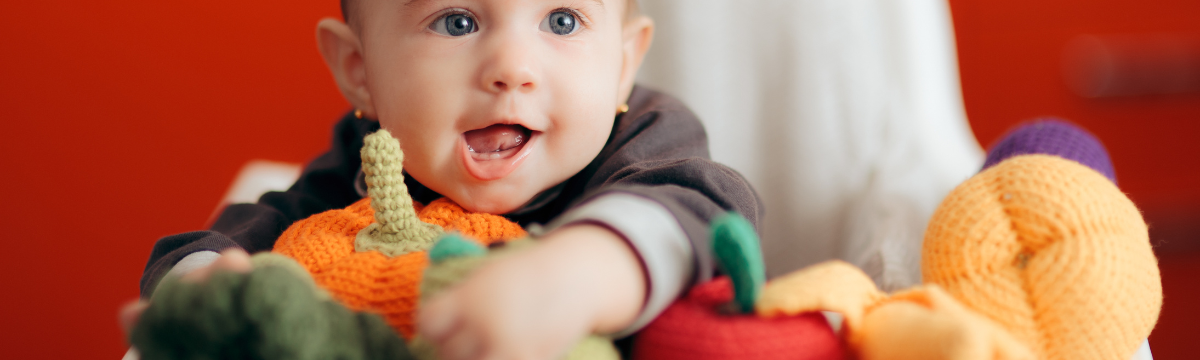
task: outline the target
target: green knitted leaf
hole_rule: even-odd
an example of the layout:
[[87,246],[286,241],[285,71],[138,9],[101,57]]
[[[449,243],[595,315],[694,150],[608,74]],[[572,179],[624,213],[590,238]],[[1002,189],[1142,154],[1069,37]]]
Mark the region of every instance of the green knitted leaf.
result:
[[739,214],[731,212],[713,220],[711,224],[712,247],[721,267],[730,277],[733,283],[735,294],[735,300],[741,313],[753,313],[755,303],[765,282],[765,268],[757,234],[752,224]]

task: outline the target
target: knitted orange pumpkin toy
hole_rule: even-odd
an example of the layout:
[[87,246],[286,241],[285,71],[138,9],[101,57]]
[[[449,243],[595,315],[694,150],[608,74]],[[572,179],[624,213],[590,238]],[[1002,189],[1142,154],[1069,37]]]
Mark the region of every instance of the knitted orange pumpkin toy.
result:
[[355,311],[368,311],[382,315],[387,323],[407,339],[414,335],[414,312],[419,299],[420,283],[424,269],[429,265],[426,252],[443,233],[456,231],[485,245],[524,237],[527,233],[517,224],[497,215],[469,212],[444,197],[425,206],[412,200],[403,181],[402,167],[403,157],[398,141],[385,129],[366,137],[362,152],[363,166],[369,196],[344,209],[331,210],[294,223],[277,240],[273,251],[296,259],[312,276],[316,282],[342,304]]

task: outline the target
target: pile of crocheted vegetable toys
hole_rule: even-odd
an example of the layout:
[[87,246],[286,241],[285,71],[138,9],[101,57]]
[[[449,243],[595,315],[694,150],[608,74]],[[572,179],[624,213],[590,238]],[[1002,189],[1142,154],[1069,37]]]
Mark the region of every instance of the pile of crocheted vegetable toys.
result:
[[[1144,223],[1137,208],[1118,188],[1105,150],[1093,137],[1067,123],[1053,121],[1030,124],[1014,132],[994,148],[983,171],[958,186],[945,199],[928,224],[922,251],[923,285],[887,295],[857,268],[837,260],[819,264],[764,282],[761,254],[753,227],[735,214],[712,220],[714,250],[726,275],[695,287],[636,335],[630,356],[642,359],[1129,359],[1154,326],[1162,304],[1161,280]],[[529,242],[523,229],[500,216],[468,212],[444,198],[424,206],[411,200],[403,183],[400,146],[385,130],[368,136],[362,153],[369,197],[346,208],[318,214],[294,224],[278,240],[273,253],[255,255],[251,273],[218,272],[206,283],[184,283],[166,278],[129,338],[145,359],[380,359],[437,358],[435,353],[415,335],[414,311],[421,299],[463,278],[489,257],[523,249]],[[581,341],[566,359],[615,359],[619,356],[609,339],[596,335]],[[845,320],[835,332],[821,312],[839,312]]]

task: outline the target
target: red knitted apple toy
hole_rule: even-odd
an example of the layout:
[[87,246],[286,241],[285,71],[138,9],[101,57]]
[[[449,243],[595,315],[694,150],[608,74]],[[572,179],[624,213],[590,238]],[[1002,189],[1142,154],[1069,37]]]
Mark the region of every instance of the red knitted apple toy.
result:
[[796,315],[767,318],[754,315],[754,304],[763,285],[765,276],[758,239],[751,224],[739,215],[730,214],[713,221],[713,247],[722,267],[728,275],[694,287],[687,295],[670,306],[655,320],[642,330],[635,341],[632,355],[634,359],[674,360],[736,359],[759,360],[789,359],[796,360],[841,359],[845,356],[843,345],[821,313],[813,312]]

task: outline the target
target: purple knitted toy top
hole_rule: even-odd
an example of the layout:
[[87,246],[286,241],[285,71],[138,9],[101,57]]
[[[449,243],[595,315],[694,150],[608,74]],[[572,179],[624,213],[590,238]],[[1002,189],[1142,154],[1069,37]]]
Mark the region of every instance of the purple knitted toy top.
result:
[[1022,125],[1011,131],[989,151],[983,169],[988,168],[1010,157],[1027,154],[1041,154],[1054,155],[1078,162],[1099,172],[1115,183],[1116,179],[1113,166],[1105,148],[1097,138],[1080,127],[1058,119],[1049,118],[1036,120]]

